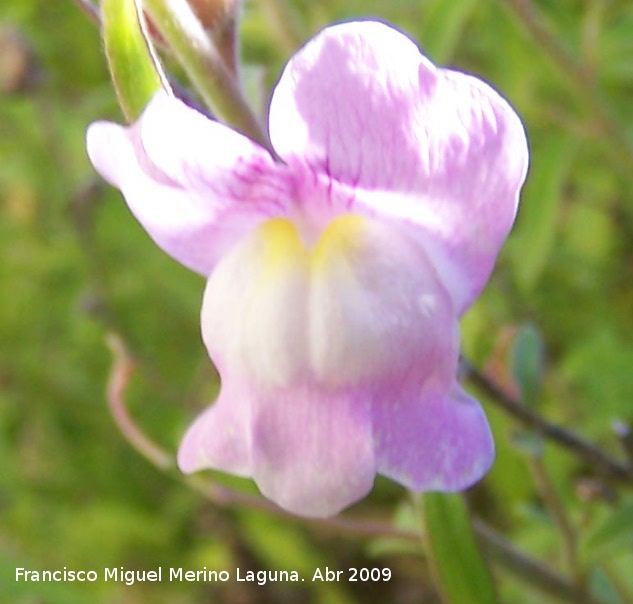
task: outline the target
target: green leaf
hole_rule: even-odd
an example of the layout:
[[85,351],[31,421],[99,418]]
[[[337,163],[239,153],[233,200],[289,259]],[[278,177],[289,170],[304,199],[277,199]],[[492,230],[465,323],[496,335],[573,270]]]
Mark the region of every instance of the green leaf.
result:
[[543,344],[538,330],[533,325],[523,325],[514,340],[511,353],[511,365],[513,376],[520,389],[523,403],[533,407],[537,402],[541,388],[543,373]]
[[629,604],[630,600],[627,601],[623,599],[622,595],[618,590],[618,585],[614,585],[613,578],[605,570],[599,567],[592,567],[588,573],[588,583],[592,592],[596,598],[596,602],[610,604]]
[[[589,436],[598,437],[602,434],[605,425],[617,418],[627,418],[631,412],[631,392],[633,392],[633,373],[631,369],[633,362],[633,351],[627,327],[616,332],[617,320],[608,314],[616,315],[615,306],[610,306],[605,302],[604,306],[598,306],[601,302],[594,304],[596,318],[576,344],[570,348],[561,366],[561,375],[573,388],[579,408],[591,410],[591,422],[584,428]],[[607,320],[614,320],[614,326],[608,324]]]
[[105,50],[111,75],[122,111],[130,123],[138,117],[154,94],[162,87],[167,86],[165,77],[142,28],[135,0],[103,0],[101,7]]
[[494,604],[498,601],[490,572],[478,548],[467,507],[462,497],[457,494],[426,493],[422,498],[425,522],[428,553],[432,561],[443,599],[446,604]]
[[633,498],[629,498],[623,505],[608,516],[589,536],[586,543],[586,547],[590,557],[597,558],[607,555],[611,555],[626,548],[633,548]]
[[534,430],[522,430],[513,434],[510,440],[511,444],[519,451],[525,455],[532,458],[538,458],[542,456],[544,444],[542,436]]

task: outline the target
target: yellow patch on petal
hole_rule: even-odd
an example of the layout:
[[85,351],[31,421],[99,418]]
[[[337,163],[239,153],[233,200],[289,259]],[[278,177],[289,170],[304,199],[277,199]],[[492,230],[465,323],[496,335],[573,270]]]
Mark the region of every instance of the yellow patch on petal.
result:
[[453,327],[448,318],[450,306],[421,247],[404,233],[365,217],[349,214],[332,219],[313,246],[307,243],[294,222],[281,217],[266,221],[235,245],[218,264],[208,281],[202,312],[202,333],[209,352],[220,370],[246,376],[261,388],[291,386],[302,382],[319,384],[320,388],[337,389],[388,374],[396,380],[410,372],[412,363],[436,351]]
[[269,282],[284,278],[288,271],[302,271],[308,279],[310,275],[322,275],[332,268],[337,262],[352,255],[353,248],[358,246],[366,219],[354,214],[347,214],[334,219],[324,230],[314,247],[308,248],[303,241],[295,225],[287,218],[274,218],[265,222],[258,227],[254,235],[257,242],[258,257],[257,262],[261,268],[258,275],[257,283],[259,287],[266,287]]
[[328,269],[332,262],[349,255],[358,241],[366,220],[362,216],[350,214],[341,216],[333,220],[324,230],[316,244],[312,249],[307,249],[302,240],[296,227],[290,220],[282,218],[271,219],[259,226],[255,236],[260,239],[262,271],[261,275],[264,279],[273,278],[280,275],[293,264],[306,262],[306,269],[320,272]]
[[331,263],[342,257],[346,257],[350,255],[354,247],[358,242],[365,223],[366,219],[358,215],[350,214],[338,217],[331,222],[324,231],[313,250],[311,256],[313,269],[317,271],[327,270]]
[[260,238],[262,251],[261,261],[262,265],[261,278],[266,280],[280,276],[293,264],[307,262],[307,252],[293,223],[287,219],[277,218],[264,222],[257,230],[256,237]]

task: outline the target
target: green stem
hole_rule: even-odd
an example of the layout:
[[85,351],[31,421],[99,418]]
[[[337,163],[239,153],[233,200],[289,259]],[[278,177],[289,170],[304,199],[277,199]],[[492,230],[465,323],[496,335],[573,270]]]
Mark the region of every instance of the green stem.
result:
[[502,388],[474,366],[463,356],[460,360],[460,370],[464,377],[487,396],[492,403],[520,421],[526,426],[535,428],[544,437],[567,449],[594,467],[604,475],[630,485],[633,481],[633,465],[614,458],[593,443],[586,440],[576,433],[564,427],[550,422],[515,398],[505,392]]
[[174,456],[171,452],[155,442],[138,426],[130,414],[126,404],[125,395],[128,384],[137,367],[122,338],[111,331],[107,337],[107,343],[113,355],[113,363],[107,389],[107,399],[110,412],[122,435],[135,450],[155,467],[191,488],[218,506],[229,508],[244,507],[272,514],[296,521],[304,521],[320,530],[330,529],[377,538],[382,537],[396,538],[409,542],[419,542],[419,535],[414,532],[399,529],[389,524],[367,519],[357,519],[342,515],[327,519],[304,520],[290,514],[264,498],[221,485],[201,475],[185,476],[176,469]]
[[161,88],[171,92],[166,76],[149,40],[142,13],[141,0],[103,0],[101,4],[101,18],[104,46],[110,72],[121,108],[128,122],[132,122],[137,119],[156,92]]
[[481,520],[473,519],[475,531],[484,552],[497,565],[512,573],[515,577],[530,586],[563,602],[567,602],[571,604],[603,604],[602,602],[578,587],[554,571],[548,566],[522,552],[495,530]]
[[[108,401],[111,412],[123,436],[140,454],[159,470],[191,488],[218,506],[229,508],[244,507],[280,516],[292,521],[305,523],[322,535],[324,531],[335,531],[353,535],[362,535],[368,538],[395,538],[411,543],[420,543],[421,536],[418,531],[402,530],[386,522],[343,515],[323,520],[306,520],[295,517],[263,498],[220,485],[199,475],[185,477],[175,469],[173,454],[149,438],[135,422],[128,412],[125,400],[125,391],[135,369],[135,365],[122,339],[111,333],[108,339],[114,358],[108,389]],[[571,604],[603,604],[539,561],[522,552],[486,523],[475,518],[473,522],[473,528],[482,550],[496,565],[507,570],[537,590]],[[421,496],[414,496],[415,505],[421,505]]]
[[564,556],[567,568],[577,580],[579,584],[582,578],[578,567],[577,552],[577,541],[575,532],[568,519],[563,505],[557,492],[552,483],[541,458],[539,457],[531,457],[529,462],[535,481],[543,499],[553,518],[559,529],[562,539]]
[[204,101],[216,116],[228,125],[233,127],[253,140],[273,152],[268,136],[244,98],[237,81],[232,75],[215,46],[186,0],[145,0],[144,4],[153,22],[174,52]]
[[410,492],[414,508],[421,528],[420,537],[432,580],[440,599],[443,604],[451,604],[450,598],[442,581],[436,557],[433,552],[433,547],[431,538],[426,523],[424,507],[423,494],[419,493]]
[[613,425],[613,429],[617,436],[623,451],[630,466],[633,467],[633,431],[630,425],[620,421],[615,421]]

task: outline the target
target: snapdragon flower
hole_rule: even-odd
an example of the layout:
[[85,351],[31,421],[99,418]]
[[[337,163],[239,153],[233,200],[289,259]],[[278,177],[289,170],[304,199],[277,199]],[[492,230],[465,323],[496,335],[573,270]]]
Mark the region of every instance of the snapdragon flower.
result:
[[378,472],[415,491],[466,489],[481,478],[493,463],[494,445],[483,409],[457,382],[459,347],[458,319],[479,294],[490,275],[500,247],[512,226],[527,167],[527,144],[522,124],[507,102],[480,79],[434,66],[405,35],[383,24],[369,21],[339,24],[323,30],[289,61],[274,91],[269,112],[269,136],[279,159],[247,138],[160,91],[131,128],[103,122],[92,124],[88,133],[88,155],[103,177],[122,191],[131,210],[157,244],[178,261],[208,278],[201,310],[202,339],[221,376],[220,398],[191,425],[179,449],[178,464],[185,473],[211,467],[255,480],[263,495],[299,516],[330,517],[369,493]]

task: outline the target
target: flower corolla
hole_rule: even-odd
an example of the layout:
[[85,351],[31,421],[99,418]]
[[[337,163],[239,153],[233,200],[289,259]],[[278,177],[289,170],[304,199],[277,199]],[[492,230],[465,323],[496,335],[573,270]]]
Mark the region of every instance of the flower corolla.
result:
[[302,516],[329,517],[368,494],[378,473],[417,491],[465,489],[480,479],[493,463],[494,445],[482,407],[457,383],[459,348],[458,319],[481,292],[514,219],[529,157],[523,125],[508,103],[487,85],[474,77],[434,66],[405,35],[383,24],[369,21],[340,24],[324,30],[290,59],[273,93],[269,113],[269,134],[278,158],[245,137],[160,91],[131,128],[100,122],[90,125],[87,142],[90,159],[104,178],[122,191],[130,208],[157,244],[175,259],[208,278],[201,310],[202,338],[223,382],[218,400],[192,423],[179,449],[178,464],[185,473],[211,467],[254,479],[262,493],[280,506]]

